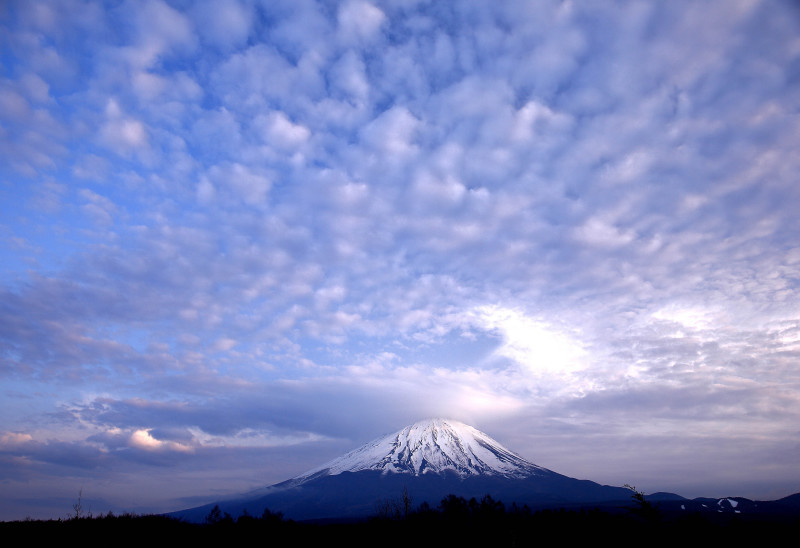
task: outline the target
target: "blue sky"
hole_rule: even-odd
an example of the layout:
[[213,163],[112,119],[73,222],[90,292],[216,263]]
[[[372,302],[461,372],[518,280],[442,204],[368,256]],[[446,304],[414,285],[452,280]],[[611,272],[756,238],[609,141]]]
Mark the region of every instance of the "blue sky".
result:
[[800,10],[790,1],[632,2],[222,1],[10,1],[0,5],[0,230],[0,519],[64,516],[83,489],[84,505],[98,512],[171,510],[287,479],[385,433],[426,417],[443,416],[470,423],[541,466],[579,478],[693,495],[775,498],[800,491],[800,184]]

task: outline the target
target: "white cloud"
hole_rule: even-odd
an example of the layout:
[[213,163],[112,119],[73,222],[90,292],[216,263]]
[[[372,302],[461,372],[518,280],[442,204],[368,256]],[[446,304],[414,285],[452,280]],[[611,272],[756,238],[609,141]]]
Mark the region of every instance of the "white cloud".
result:
[[2,89],[0,92],[0,113],[4,118],[15,119],[23,119],[27,118],[30,110],[29,104],[21,95],[10,89]]
[[0,435],[0,446],[12,446],[24,444],[33,441],[33,437],[27,433],[7,432],[3,432]]
[[26,91],[29,98],[38,103],[48,103],[51,99],[49,92],[50,87],[38,74],[29,73],[21,76],[20,83]]
[[247,40],[253,24],[254,12],[252,5],[246,5],[237,0],[223,0],[212,3],[200,3],[194,7],[193,14],[198,26],[198,33],[201,40],[206,41],[225,49],[230,49],[234,47],[243,45]]
[[212,350],[219,352],[227,352],[233,349],[237,345],[237,341],[235,339],[223,337],[216,340],[212,346]]
[[464,184],[450,176],[441,179],[427,172],[421,172],[416,175],[414,179],[413,186],[415,194],[424,201],[437,206],[446,205],[456,205],[466,196],[467,190]]
[[590,218],[582,225],[576,228],[576,235],[578,239],[590,245],[595,245],[607,247],[617,247],[626,245],[632,242],[636,236],[632,231],[618,228],[601,217],[596,216]]
[[99,224],[108,225],[113,224],[114,220],[114,216],[117,212],[117,207],[112,201],[105,197],[93,192],[88,189],[83,189],[79,192],[86,201],[82,209]]
[[150,100],[162,94],[168,84],[167,79],[152,73],[144,71],[137,71],[132,77],[132,83],[133,87],[139,96],[145,101]]
[[379,116],[364,127],[362,134],[364,142],[372,148],[383,153],[386,161],[395,161],[415,152],[417,147],[414,143],[414,136],[420,124],[419,120],[415,117],[405,107],[393,107]]
[[121,155],[126,155],[133,151],[147,147],[148,143],[148,133],[144,123],[137,119],[124,114],[116,101],[112,99],[107,104],[105,111],[106,120],[100,129],[99,136],[101,143]]
[[[162,464],[194,465],[210,454],[240,455],[294,439],[335,443],[392,430],[425,414],[455,414],[463,420],[491,425],[529,449],[575,465],[575,473],[591,478],[592,464],[580,459],[623,440],[684,444],[677,457],[762,438],[767,462],[782,463],[778,448],[797,425],[797,277],[798,129],[792,118],[798,49],[791,16],[758,3],[705,2],[687,9],[647,1],[627,10],[609,3],[539,2],[522,7],[514,3],[312,2],[228,2],[182,9],[176,2],[128,2],[109,9],[99,3],[35,3],[10,11],[2,24],[11,70],[0,81],[0,138],[2,287],[0,293],[0,374],[9,384],[1,428],[21,435],[14,453],[35,460],[50,450],[64,466],[130,471],[117,449],[147,472]],[[81,401],[88,386],[107,397],[54,416],[53,400],[29,395],[59,393],[66,402]],[[34,430],[42,417],[29,416],[30,401],[63,427],[47,443]],[[76,425],[97,427],[96,440],[75,433]]]
[[359,0],[349,0],[341,5],[338,11],[338,19],[340,39],[343,43],[364,42],[373,40],[387,18],[382,11],[371,3]]
[[151,435],[152,429],[140,429],[133,432],[130,437],[129,442],[132,447],[149,451],[170,451],[189,452],[194,451],[192,447],[187,445],[175,442],[158,440]]
[[253,205],[264,204],[272,184],[270,177],[253,170],[242,164],[234,163],[214,166],[209,170],[209,178],[216,183],[217,187],[226,187],[232,189],[235,195],[248,204]]
[[312,433],[295,433],[283,435],[246,428],[231,436],[210,435],[196,427],[188,429],[202,447],[252,447],[256,448],[275,447],[282,447],[313,443],[331,439],[324,436]]
[[209,204],[213,203],[216,192],[214,186],[211,182],[207,177],[203,177],[200,181],[197,187],[197,197],[198,201],[202,204]]
[[365,73],[365,65],[359,54],[352,50],[348,50],[337,62],[331,69],[331,82],[343,93],[343,97],[348,100],[357,105],[362,103],[367,100],[370,90],[370,86]]
[[519,141],[534,141],[534,146],[541,146],[541,141],[548,139],[550,133],[563,131],[572,125],[572,120],[570,116],[554,111],[546,105],[536,101],[530,101],[516,112],[511,133],[511,139]]
[[146,69],[152,67],[165,57],[173,53],[192,51],[196,46],[196,37],[190,21],[187,17],[160,0],[147,0],[132,11],[136,33],[135,45],[124,48],[124,55],[134,68]]
[[675,303],[661,309],[653,313],[653,318],[677,323],[681,326],[691,331],[713,328],[717,326],[722,327],[719,322],[725,317],[718,311],[709,309],[698,306],[681,307]]
[[473,312],[478,323],[483,329],[496,330],[502,335],[504,343],[494,352],[498,356],[508,358],[522,366],[525,370],[542,377],[552,376],[559,377],[585,369],[589,366],[589,357],[580,340],[545,322],[531,318],[516,310],[494,306],[481,306]]
[[282,112],[273,112],[266,116],[260,116],[253,122],[257,126],[263,128],[265,139],[268,144],[280,149],[289,149],[296,148],[305,143],[309,140],[311,133],[309,129],[303,125],[294,123]]

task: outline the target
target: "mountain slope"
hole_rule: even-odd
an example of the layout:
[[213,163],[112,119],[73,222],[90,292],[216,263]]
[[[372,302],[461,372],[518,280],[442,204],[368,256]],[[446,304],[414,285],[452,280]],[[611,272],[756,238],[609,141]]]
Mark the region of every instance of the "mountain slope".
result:
[[297,477],[299,482],[324,475],[336,475],[344,472],[375,471],[418,475],[422,474],[452,472],[461,477],[485,475],[520,478],[548,471],[521,458],[484,433],[470,426],[453,420],[432,419],[418,422],[395,433],[375,440],[334,460]]
[[606,501],[629,501],[631,492],[625,488],[605,486],[586,480],[579,480],[562,475],[527,461],[484,433],[460,422],[440,418],[418,422],[395,433],[378,439],[310,471],[283,482],[245,494],[236,499],[172,513],[176,517],[192,521],[201,521],[215,504],[235,517],[245,510],[251,515],[260,515],[265,508],[282,512],[291,519],[312,519],[374,516],[377,501],[396,498],[406,489],[416,505],[425,501],[435,508],[448,493],[469,498],[489,494],[497,500],[534,506],[579,504]]

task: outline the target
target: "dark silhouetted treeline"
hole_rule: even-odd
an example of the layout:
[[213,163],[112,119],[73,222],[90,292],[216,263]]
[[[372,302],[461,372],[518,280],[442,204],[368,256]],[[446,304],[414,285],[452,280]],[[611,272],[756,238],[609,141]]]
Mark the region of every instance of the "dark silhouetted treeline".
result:
[[367,520],[344,522],[295,522],[266,509],[261,516],[244,515],[233,517],[215,507],[201,524],[188,523],[163,516],[151,515],[112,514],[45,521],[28,520],[0,523],[0,531],[5,539],[19,539],[27,542],[46,541],[69,542],[73,540],[87,544],[102,542],[194,543],[227,545],[237,542],[252,542],[258,545],[291,545],[402,546],[415,548],[422,546],[540,546],[554,542],[595,542],[605,540],[646,544],[718,542],[723,541],[761,545],[787,538],[797,538],[800,531],[800,516],[785,516],[779,520],[735,515],[720,517],[696,514],[663,514],[657,506],[635,496],[628,508],[535,510],[514,504],[508,506],[488,495],[479,500],[449,495],[434,509],[426,503],[411,508],[409,495],[404,492],[402,498],[377,502],[375,516]]

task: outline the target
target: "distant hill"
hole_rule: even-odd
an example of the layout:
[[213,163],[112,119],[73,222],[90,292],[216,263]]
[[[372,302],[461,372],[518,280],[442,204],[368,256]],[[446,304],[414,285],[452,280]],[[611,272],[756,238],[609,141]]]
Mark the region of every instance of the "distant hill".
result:
[[612,501],[629,502],[631,493],[628,489],[601,485],[591,481],[570,478],[532,463],[506,448],[486,434],[461,422],[442,419],[434,419],[418,422],[390,435],[377,439],[334,460],[289,480],[245,494],[239,497],[168,514],[191,521],[200,521],[216,506],[235,517],[245,511],[252,515],[260,515],[265,508],[282,512],[288,517],[296,520],[366,516],[375,515],[378,504],[397,501],[405,490],[415,505],[426,502],[434,508],[448,494],[480,498],[487,494],[499,500],[535,506]]
[[[296,520],[355,519],[378,515],[390,508],[408,510],[426,502],[433,509],[448,495],[480,499],[486,494],[507,504],[528,505],[531,509],[550,508],[600,507],[613,511],[624,511],[631,506],[633,492],[627,488],[602,485],[591,481],[572,478],[531,463],[479,430],[454,420],[433,419],[418,422],[394,433],[375,440],[323,465],[291,479],[229,499],[167,514],[192,522],[202,522],[214,507],[235,517],[244,513],[259,517],[265,509],[283,513],[285,517]],[[647,496],[647,502],[666,512],[734,513],[789,513],[800,508],[800,494],[767,503],[736,497],[717,499],[701,498],[690,500],[673,493],[658,492]]]

